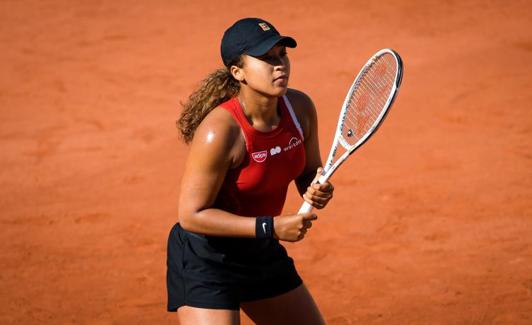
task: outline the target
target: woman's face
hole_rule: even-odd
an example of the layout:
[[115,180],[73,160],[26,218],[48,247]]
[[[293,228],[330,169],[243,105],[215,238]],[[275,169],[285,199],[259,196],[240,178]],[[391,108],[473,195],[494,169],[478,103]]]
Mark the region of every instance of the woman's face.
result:
[[276,45],[264,55],[260,57],[255,57],[247,55],[243,55],[243,65],[241,69],[243,83],[247,86],[260,93],[267,96],[277,97],[285,94],[287,90],[290,72],[290,62],[288,58],[285,46],[280,45]]

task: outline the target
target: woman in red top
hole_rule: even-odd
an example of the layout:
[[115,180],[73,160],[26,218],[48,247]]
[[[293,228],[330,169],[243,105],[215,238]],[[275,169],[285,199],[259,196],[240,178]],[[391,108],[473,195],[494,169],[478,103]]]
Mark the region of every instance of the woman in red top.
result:
[[292,37],[281,36],[273,26],[262,19],[247,18],[238,21],[225,31],[221,46],[222,59],[226,67],[211,74],[190,97],[178,122],[178,127],[185,141],[191,145],[182,181],[179,203],[179,222],[170,231],[167,265],[168,311],[177,311],[181,324],[238,324],[240,307],[254,322],[262,324],[322,324],[323,320],[317,307],[294,267],[293,261],[279,241],[301,241],[317,216],[313,213],[281,215],[288,185],[293,179],[303,199],[319,209],[323,208],[332,197],[333,187],[330,183],[310,185],[311,181],[321,172],[321,161],[318,142],[316,111],[310,98],[300,91],[287,88],[291,69],[285,47],[296,47],[296,41]]

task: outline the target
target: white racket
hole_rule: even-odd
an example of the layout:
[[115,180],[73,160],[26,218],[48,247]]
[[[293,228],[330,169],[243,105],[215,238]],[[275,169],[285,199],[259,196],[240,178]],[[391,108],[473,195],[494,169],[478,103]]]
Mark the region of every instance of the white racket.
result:
[[[400,56],[394,51],[390,49],[382,49],[370,58],[359,73],[348,92],[343,104],[332,146],[321,176],[314,183],[323,183],[328,180],[341,164],[375,132],[382,122],[394,100],[401,83],[403,66]],[[313,208],[311,204],[304,202],[298,213],[310,212]],[[341,155],[338,151],[340,145],[345,150]]]

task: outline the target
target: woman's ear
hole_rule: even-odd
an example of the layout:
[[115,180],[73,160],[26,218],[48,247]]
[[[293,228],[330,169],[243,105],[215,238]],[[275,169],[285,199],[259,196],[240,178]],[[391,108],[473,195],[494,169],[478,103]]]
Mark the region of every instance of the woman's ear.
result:
[[243,69],[235,65],[233,65],[230,67],[230,71],[233,77],[238,81],[243,82],[245,78],[244,77],[244,73]]

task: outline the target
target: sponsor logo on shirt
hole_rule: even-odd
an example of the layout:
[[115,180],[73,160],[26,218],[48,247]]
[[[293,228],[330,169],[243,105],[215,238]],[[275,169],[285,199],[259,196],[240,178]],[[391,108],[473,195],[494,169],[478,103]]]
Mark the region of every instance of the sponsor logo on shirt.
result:
[[289,142],[288,146],[287,146],[283,148],[283,151],[287,151],[292,149],[301,144],[302,143],[301,139],[300,139],[296,137],[292,137]]
[[270,156],[273,156],[280,153],[281,152],[281,148],[280,146],[276,146],[276,147],[270,149]]
[[[292,137],[289,141],[288,145],[281,149],[281,147],[280,146],[276,146],[272,148],[269,149],[269,153],[272,157],[276,155],[281,153],[283,151],[285,152],[294,148],[298,146],[302,143],[302,140],[296,137]],[[261,151],[253,152],[251,155],[253,159],[254,160],[259,163],[263,162],[267,159],[268,155],[268,150],[265,150]]]
[[265,161],[267,157],[268,153],[267,150],[263,150],[263,151],[254,152],[251,154],[253,159],[254,160],[259,163],[261,163]]

